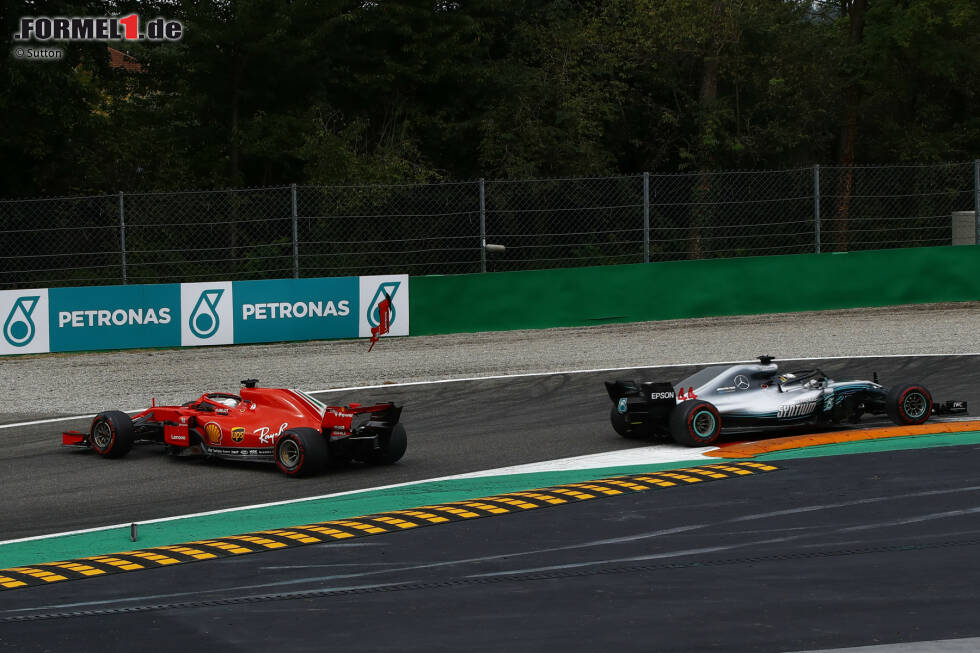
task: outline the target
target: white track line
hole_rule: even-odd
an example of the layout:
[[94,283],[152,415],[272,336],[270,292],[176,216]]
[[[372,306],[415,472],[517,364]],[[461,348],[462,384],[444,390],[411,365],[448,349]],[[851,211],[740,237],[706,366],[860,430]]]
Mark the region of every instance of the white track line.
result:
[[[218,510],[146,520],[135,522],[142,525],[200,517],[217,515],[227,513],[254,509],[258,509],[343,496],[363,492],[389,489],[424,483],[451,479],[451,476],[436,478],[341,492],[298,499],[286,500]],[[0,541],[0,546],[16,543],[34,541],[57,537],[92,533],[121,528],[129,528],[132,523],[125,523],[56,533],[9,540]]]
[[[32,421],[17,423],[0,425],[0,429],[12,428],[67,421],[86,419],[94,418],[96,414],[89,414],[87,415],[79,415],[66,417],[54,418]],[[146,409],[139,409],[135,410],[121,411],[127,413],[136,413],[141,412]]]
[[[367,488],[345,491],[298,499],[293,499],[147,520],[135,522],[141,525],[265,508],[338,497],[442,481],[501,475],[587,469],[598,467],[614,467],[638,464],[650,464],[696,460],[702,452],[712,450],[718,447],[692,448],[677,446],[664,450],[647,447],[639,447],[617,452],[611,452],[505,467]],[[128,529],[132,523],[125,523],[64,532],[0,541],[0,546],[16,543],[34,541],[64,536],[99,532],[115,529]],[[554,463],[556,467],[548,468],[549,463]]]

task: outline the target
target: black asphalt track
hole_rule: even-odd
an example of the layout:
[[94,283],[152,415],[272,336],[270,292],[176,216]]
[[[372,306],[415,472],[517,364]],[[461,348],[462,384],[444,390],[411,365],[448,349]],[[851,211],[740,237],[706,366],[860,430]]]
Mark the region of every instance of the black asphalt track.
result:
[[[320,395],[327,403],[394,401],[405,406],[402,419],[408,430],[409,446],[405,459],[392,467],[344,467],[311,479],[287,479],[274,466],[169,458],[158,447],[137,447],[121,460],[105,460],[88,451],[60,447],[60,430],[88,429],[89,419],[0,429],[0,469],[4,498],[0,519],[0,540],[131,522],[426,479],[478,470],[649,445],[619,438],[608,423],[611,403],[601,382],[614,378],[681,380],[697,368],[671,367],[582,374],[568,374],[405,386]],[[883,384],[918,381],[931,389],[936,399],[969,400],[974,413],[980,409],[980,394],[975,375],[980,356],[871,358],[796,362],[780,361],[781,369],[818,366],[834,379],[869,379],[876,370]]]
[[[25,651],[612,651],[788,651],[980,637],[980,566],[980,445],[775,461],[779,471],[710,483],[682,486],[376,536],[350,543],[337,542],[0,593],[0,650]],[[918,650],[944,650],[937,643]]]

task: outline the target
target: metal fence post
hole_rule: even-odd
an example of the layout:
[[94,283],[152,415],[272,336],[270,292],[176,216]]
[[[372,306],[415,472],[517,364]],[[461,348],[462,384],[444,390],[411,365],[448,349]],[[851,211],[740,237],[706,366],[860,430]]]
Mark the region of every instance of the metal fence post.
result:
[[299,264],[298,241],[298,225],[297,202],[297,187],[294,182],[291,186],[291,212],[292,234],[294,278],[299,278]]
[[974,202],[975,224],[975,244],[980,244],[980,159],[974,160]]
[[815,164],[813,168],[813,179],[814,201],[813,207],[814,215],[815,243],[815,253],[821,253],[821,234],[820,229],[821,225],[820,214],[820,168],[819,164]]
[[485,182],[484,178],[479,178],[479,205],[480,227],[481,257],[481,272],[485,273],[487,271],[486,266],[486,219],[485,196]]
[[125,286],[127,283],[126,241],[125,232],[125,220],[124,199],[124,195],[122,191],[118,192],[119,198],[119,211],[120,229],[121,261],[122,283]]
[[643,239],[644,263],[650,263],[650,242],[649,238],[650,220],[650,205],[649,182],[649,172],[643,172]]

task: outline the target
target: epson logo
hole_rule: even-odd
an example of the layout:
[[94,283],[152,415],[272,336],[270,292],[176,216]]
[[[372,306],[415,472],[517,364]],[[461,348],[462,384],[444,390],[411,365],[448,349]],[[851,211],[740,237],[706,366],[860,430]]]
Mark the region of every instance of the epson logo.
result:
[[674,392],[659,392],[651,393],[650,398],[651,400],[658,399],[672,399],[675,397]]

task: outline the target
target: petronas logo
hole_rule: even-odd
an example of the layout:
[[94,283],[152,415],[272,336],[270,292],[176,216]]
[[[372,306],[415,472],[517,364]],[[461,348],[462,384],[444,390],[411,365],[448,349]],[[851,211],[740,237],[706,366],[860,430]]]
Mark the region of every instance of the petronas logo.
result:
[[216,308],[225,289],[209,289],[202,292],[190,316],[188,325],[192,334],[199,338],[204,339],[211,337],[216,333],[220,325],[220,320]]
[[31,316],[39,301],[41,296],[23,296],[16,300],[4,324],[3,333],[5,340],[14,347],[23,347],[31,342],[36,332],[36,328]]
[[384,282],[380,284],[374,296],[369,305],[367,315],[367,319],[370,326],[375,327],[379,326],[380,322],[380,314],[379,307],[380,303],[386,299],[386,295],[390,302],[390,312],[389,323],[394,324],[396,317],[394,298],[401,282]]

